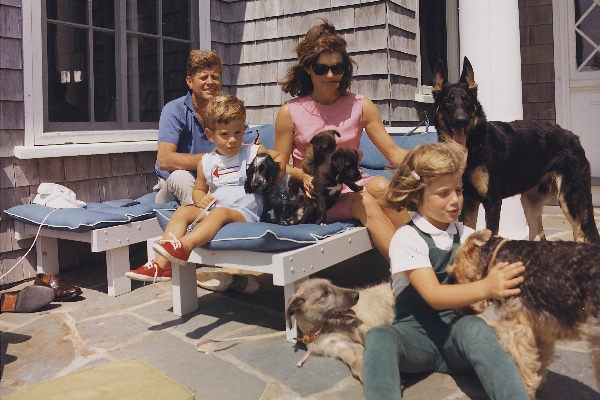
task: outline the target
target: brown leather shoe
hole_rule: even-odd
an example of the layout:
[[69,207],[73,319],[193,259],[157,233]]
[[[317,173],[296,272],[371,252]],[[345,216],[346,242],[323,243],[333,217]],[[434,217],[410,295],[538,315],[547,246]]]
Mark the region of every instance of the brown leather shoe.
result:
[[54,299],[55,294],[53,289],[46,287],[33,285],[35,286],[29,286],[19,291],[8,292],[0,294],[0,313],[8,312],[15,313],[25,313],[34,312],[49,304]]
[[50,288],[54,289],[55,294],[54,301],[62,301],[69,300],[82,294],[82,290],[78,287],[72,284],[67,281],[59,274],[51,275],[40,273],[38,273],[34,281],[34,285],[50,287]]

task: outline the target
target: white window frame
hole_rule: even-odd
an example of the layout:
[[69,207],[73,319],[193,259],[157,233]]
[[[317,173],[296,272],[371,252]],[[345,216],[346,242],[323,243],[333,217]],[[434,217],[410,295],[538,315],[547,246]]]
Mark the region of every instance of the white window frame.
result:
[[[38,111],[44,109],[44,98],[40,94],[44,93],[42,64],[44,65],[43,59],[42,20],[42,6],[40,0],[22,0],[23,38],[22,44],[23,52],[24,128],[24,146],[15,146],[14,155],[20,159],[26,159],[101,154],[109,154],[148,151],[157,151],[157,129],[134,130],[127,130],[127,141],[123,141],[123,130],[80,131],[70,132],[44,132],[44,118],[43,113]],[[210,20],[210,0],[198,0],[200,48],[205,49],[211,49]]]

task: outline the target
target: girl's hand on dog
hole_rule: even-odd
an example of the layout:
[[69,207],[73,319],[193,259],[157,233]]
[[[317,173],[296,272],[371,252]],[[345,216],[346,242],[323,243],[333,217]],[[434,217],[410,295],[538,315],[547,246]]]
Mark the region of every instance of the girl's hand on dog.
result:
[[513,263],[503,262],[497,264],[489,270],[488,274],[484,281],[486,281],[489,293],[489,297],[495,299],[500,299],[520,294],[521,290],[517,286],[524,282],[523,274],[526,269],[521,261]]

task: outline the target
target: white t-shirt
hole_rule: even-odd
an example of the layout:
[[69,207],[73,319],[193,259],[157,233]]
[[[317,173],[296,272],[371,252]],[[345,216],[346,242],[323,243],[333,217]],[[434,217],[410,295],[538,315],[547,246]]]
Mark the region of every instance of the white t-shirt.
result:
[[[395,297],[411,283],[404,271],[414,270],[420,268],[432,268],[431,262],[429,256],[429,247],[425,241],[414,228],[408,225],[404,225],[397,230],[391,240],[389,253],[390,257],[390,267],[392,278],[392,286]],[[458,222],[451,223],[445,231],[438,229],[416,212],[411,212],[410,215],[413,222],[420,230],[430,235],[437,247],[443,250],[447,250],[451,249],[454,239],[454,235],[458,233],[463,244],[466,239],[474,230]]]

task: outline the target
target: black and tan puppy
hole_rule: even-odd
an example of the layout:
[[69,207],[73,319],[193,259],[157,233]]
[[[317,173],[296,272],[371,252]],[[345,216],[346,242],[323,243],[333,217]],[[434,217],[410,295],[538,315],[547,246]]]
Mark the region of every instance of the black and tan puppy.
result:
[[474,228],[477,220],[479,204],[483,204],[486,215],[486,226],[496,235],[498,231],[502,199],[519,194],[529,228],[530,239],[545,239],[541,216],[544,205],[555,196],[563,212],[571,224],[575,240],[599,243],[600,237],[595,223],[591,191],[591,169],[579,139],[575,134],[552,123],[522,120],[510,122],[487,121],[485,114],[477,98],[477,84],[474,79],[474,72],[469,60],[465,57],[460,82],[450,84],[440,61],[434,69],[434,123],[441,141],[453,140],[467,147],[468,151],[467,166],[463,177],[464,189],[463,215],[465,224]]
[[320,165],[326,161],[336,148],[336,136],[340,137],[339,131],[333,130],[326,130],[318,133],[310,140],[310,144],[306,150],[301,165],[304,172],[310,176],[314,176],[315,172],[319,165]]
[[[501,344],[512,357],[519,368],[530,396],[533,399],[547,372],[547,368],[553,360],[556,342],[563,339],[570,340],[585,338],[589,345],[597,382],[600,383],[600,245],[567,241],[511,241],[495,236],[488,230],[474,232],[457,251],[452,265],[446,271],[455,277],[459,284],[480,280],[486,277],[490,268],[500,262],[512,262],[521,261],[525,264],[524,283],[520,285],[521,292],[518,296],[493,301],[497,317],[488,321],[494,328]],[[457,311],[464,313],[480,313],[487,307],[487,302],[481,302]]]
[[359,165],[359,156],[357,151],[349,148],[339,148],[334,151],[325,161],[318,165],[313,177],[312,181],[317,208],[317,212],[316,223],[323,224],[326,222],[326,211],[336,202],[340,195],[342,189],[342,185],[345,184],[351,189],[356,192],[361,191],[364,187],[354,183],[362,177]]

